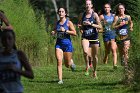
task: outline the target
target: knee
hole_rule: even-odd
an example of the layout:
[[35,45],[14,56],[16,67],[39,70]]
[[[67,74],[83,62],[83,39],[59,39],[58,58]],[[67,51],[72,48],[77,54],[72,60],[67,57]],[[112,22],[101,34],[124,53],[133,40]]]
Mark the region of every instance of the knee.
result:
[[95,55],[94,54],[93,59],[97,60],[99,58],[97,57],[99,56]]
[[66,67],[69,68],[71,64],[70,65],[71,61],[66,61],[64,62]]
[[84,51],[84,55],[87,56],[88,55],[88,51]]
[[112,48],[112,53],[115,54],[116,54],[116,48]]
[[66,62],[65,65],[68,69],[70,66],[70,64]]
[[62,60],[59,60],[58,58],[57,62],[57,66],[62,66]]

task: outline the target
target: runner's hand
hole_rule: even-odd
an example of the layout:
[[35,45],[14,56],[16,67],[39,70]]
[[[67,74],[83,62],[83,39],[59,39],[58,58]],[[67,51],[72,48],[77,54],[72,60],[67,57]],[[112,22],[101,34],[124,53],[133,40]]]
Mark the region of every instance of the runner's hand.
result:
[[83,25],[91,25],[91,22],[89,21],[85,21],[84,20]]
[[133,31],[133,28],[128,29],[131,31]]
[[65,32],[65,31],[64,27],[60,27],[60,31]]
[[126,22],[125,21],[121,21],[120,24],[120,26],[122,26],[126,24]]
[[55,35],[55,31],[53,31],[52,30],[51,35]]

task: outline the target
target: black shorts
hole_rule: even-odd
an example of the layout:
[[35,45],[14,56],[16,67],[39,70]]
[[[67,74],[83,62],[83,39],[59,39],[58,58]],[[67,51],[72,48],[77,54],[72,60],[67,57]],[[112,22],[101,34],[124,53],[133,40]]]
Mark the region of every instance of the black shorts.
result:
[[94,44],[99,44],[99,48],[100,46],[100,42],[98,41],[89,41],[90,45],[92,46]]
[[128,38],[121,40],[116,40],[118,39],[115,40],[117,44],[124,44],[122,43],[131,39],[129,38]]

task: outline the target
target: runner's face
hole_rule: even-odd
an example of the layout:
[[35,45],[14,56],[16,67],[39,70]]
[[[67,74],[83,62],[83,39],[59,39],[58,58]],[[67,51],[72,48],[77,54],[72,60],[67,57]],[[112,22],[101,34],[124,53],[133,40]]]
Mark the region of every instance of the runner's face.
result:
[[120,14],[124,14],[125,9],[123,5],[120,5],[118,9],[118,10]]
[[110,13],[111,7],[110,9],[110,5],[106,4],[105,3],[104,9],[106,13]]
[[12,33],[8,32],[7,32],[2,39],[2,43],[5,48],[8,49],[12,49],[14,45],[15,40]]
[[93,6],[91,1],[89,0],[90,1],[86,1],[86,10],[91,10]]
[[66,16],[65,10],[62,8],[60,8],[58,12],[60,18],[62,18]]

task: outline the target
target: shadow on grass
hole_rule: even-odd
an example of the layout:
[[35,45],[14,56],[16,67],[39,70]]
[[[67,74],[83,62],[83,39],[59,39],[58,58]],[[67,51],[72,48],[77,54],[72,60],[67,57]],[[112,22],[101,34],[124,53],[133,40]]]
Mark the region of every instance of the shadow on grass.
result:
[[25,82],[26,82],[39,83],[57,83],[59,81],[57,80],[53,80],[49,81],[45,80],[21,80]]
[[118,85],[122,85],[122,83],[120,82],[106,83],[101,82],[99,83],[95,83],[81,84],[75,84],[63,86],[63,88],[66,88],[71,89],[69,88],[74,89],[87,90],[91,90],[89,89],[93,90],[91,89],[104,90],[106,89],[109,90],[119,89],[120,87],[115,86]]

